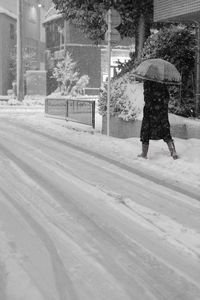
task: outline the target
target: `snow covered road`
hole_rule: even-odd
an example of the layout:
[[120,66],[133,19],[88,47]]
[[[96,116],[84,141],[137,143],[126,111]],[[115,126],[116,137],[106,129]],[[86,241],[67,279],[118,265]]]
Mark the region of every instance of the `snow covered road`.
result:
[[131,300],[200,300],[200,202],[187,196],[138,176],[134,173],[99,158],[79,149],[72,145],[70,146],[36,132],[30,131],[26,126],[24,129],[13,122],[8,122],[4,119],[0,121],[0,296],[0,300]]

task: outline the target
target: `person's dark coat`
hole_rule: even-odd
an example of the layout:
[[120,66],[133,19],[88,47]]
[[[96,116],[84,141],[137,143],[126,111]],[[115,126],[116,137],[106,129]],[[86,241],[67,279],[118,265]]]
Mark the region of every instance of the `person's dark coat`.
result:
[[150,81],[144,81],[144,101],[145,103],[143,111],[143,117],[140,135],[140,139],[142,143],[148,143],[150,139],[155,140],[163,139],[166,143],[172,140],[170,132],[170,124],[168,118],[168,110],[169,94],[168,89],[166,85],[161,83]]

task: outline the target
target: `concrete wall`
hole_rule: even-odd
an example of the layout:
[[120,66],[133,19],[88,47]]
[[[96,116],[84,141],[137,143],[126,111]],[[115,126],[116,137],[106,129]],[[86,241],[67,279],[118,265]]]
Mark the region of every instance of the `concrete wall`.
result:
[[[173,115],[170,115],[171,135],[175,138],[187,139],[194,138],[200,139],[200,121],[191,120]],[[140,133],[141,123],[142,121],[138,120],[132,121],[127,122],[120,119],[116,116],[111,116],[110,121],[110,136],[111,136],[119,138],[123,138],[140,137]],[[107,119],[105,115],[102,119],[102,133],[105,134],[107,133]]]

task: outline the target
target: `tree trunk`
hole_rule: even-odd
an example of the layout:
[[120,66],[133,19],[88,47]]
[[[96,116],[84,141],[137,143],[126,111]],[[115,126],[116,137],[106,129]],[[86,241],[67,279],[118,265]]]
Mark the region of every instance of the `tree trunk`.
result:
[[136,32],[135,43],[135,50],[136,58],[138,61],[141,57],[142,52],[144,44],[147,38],[150,34],[150,27],[144,16],[145,15],[141,15],[139,19]]

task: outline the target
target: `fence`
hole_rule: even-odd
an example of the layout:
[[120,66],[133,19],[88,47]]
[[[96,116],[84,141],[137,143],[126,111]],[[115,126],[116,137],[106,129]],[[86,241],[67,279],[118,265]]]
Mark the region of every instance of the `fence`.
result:
[[45,100],[45,114],[48,116],[58,118],[65,119],[68,121],[72,121],[88,125],[91,125],[94,129],[95,127],[95,101],[93,96],[93,98],[89,97],[71,98],[61,97],[57,98],[49,97],[48,96]]

